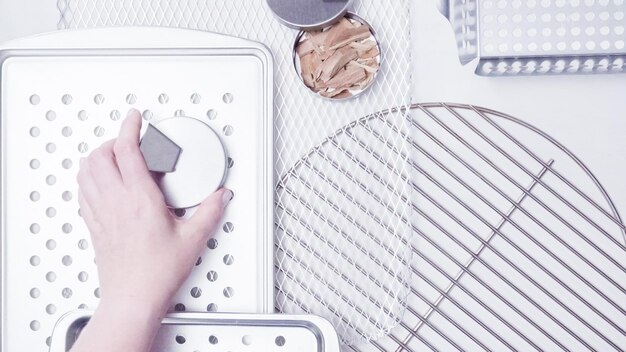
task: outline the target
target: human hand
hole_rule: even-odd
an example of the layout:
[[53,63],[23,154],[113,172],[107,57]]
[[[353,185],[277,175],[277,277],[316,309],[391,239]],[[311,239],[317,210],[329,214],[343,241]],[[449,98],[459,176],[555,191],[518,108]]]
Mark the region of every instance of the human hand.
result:
[[90,232],[94,248],[100,283],[101,305],[133,308],[140,314],[148,310],[154,315],[162,317],[171,298],[189,274],[208,237],[214,233],[225,207],[232,198],[232,192],[224,188],[205,199],[190,219],[182,220],[175,217],[166,206],[163,195],[151,176],[139,148],[139,137],[141,125],[141,117],[138,111],[132,109],[122,124],[118,138],[107,142],[92,152],[89,157],[81,161],[78,177],[81,214]]

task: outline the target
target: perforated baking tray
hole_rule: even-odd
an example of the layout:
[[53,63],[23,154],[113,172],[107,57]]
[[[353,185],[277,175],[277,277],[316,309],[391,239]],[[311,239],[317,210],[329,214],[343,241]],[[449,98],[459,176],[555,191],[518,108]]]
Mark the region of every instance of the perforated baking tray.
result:
[[[247,314],[199,313],[175,313],[166,317],[157,336],[154,351],[172,351],[209,350],[231,351],[240,350],[299,352],[340,352],[337,334],[329,322],[319,317],[312,315]],[[65,314],[59,321],[55,327],[50,352],[68,352],[91,316],[91,311],[78,310]],[[171,346],[168,350],[161,346]]]
[[273,62],[270,52],[261,44],[232,37],[185,30],[146,28],[120,28],[60,32],[9,43],[0,52],[1,63],[2,177],[1,311],[2,351],[40,351],[47,348],[54,323],[65,312],[78,308],[95,308],[99,296],[98,281],[88,232],[78,212],[76,174],[79,160],[104,141],[116,137],[122,119],[129,108],[134,107],[142,111],[145,122],[183,115],[202,120],[218,132],[227,152],[229,169],[225,185],[234,191],[234,197],[224,217],[222,226],[200,257],[192,274],[175,296],[171,306],[172,311],[272,312],[273,308],[272,237],[273,221],[273,101]]
[[620,73],[626,71],[626,44],[625,25],[626,3],[622,0],[558,0],[554,1],[546,0],[512,0],[439,0],[439,8],[451,23],[456,37],[460,60],[464,65],[477,58],[479,58],[476,74],[488,76],[584,73]]

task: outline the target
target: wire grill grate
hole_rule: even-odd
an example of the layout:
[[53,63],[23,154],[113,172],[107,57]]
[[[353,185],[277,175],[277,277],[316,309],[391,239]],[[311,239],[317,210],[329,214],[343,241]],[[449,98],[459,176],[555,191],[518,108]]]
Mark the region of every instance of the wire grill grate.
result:
[[[410,200],[416,217],[403,219],[416,233],[411,243],[414,256],[411,267],[413,276],[407,310],[399,326],[386,337],[366,345],[352,346],[353,351],[479,350],[494,351],[512,350],[572,350],[619,351],[626,348],[622,323],[626,317],[626,262],[623,224],[608,195],[584,164],[560,144],[537,129],[514,118],[488,109],[456,104],[420,104],[401,110],[411,127],[407,133],[392,125],[377,126],[392,130],[406,138],[410,146],[407,162],[415,173],[408,181],[415,194]],[[370,115],[369,120],[385,120],[386,113]],[[373,123],[367,122],[361,128],[372,129]]]

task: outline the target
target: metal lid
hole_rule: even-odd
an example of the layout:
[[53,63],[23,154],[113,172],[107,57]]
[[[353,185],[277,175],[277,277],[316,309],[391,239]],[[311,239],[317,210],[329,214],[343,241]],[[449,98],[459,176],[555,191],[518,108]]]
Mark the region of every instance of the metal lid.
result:
[[289,27],[304,30],[315,30],[324,28],[338,21],[347,11],[353,0],[267,0],[268,5],[280,22]]
[[154,126],[182,149],[174,172],[162,174],[156,180],[165,197],[166,204],[173,208],[188,208],[198,205],[207,197],[221,187],[224,181],[227,167],[225,150],[216,132],[209,126],[198,119],[187,117],[175,117],[161,120]]

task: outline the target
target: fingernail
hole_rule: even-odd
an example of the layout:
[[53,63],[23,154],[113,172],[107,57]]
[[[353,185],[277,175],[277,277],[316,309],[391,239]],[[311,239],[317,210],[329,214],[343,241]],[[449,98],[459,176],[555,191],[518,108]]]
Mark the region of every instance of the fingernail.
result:
[[133,108],[129,109],[129,110],[127,115],[138,114],[140,114],[139,110],[135,109],[136,108]]
[[228,204],[232,199],[234,195],[232,191],[230,190],[226,190],[223,194],[222,198],[223,204],[224,207],[228,205]]

